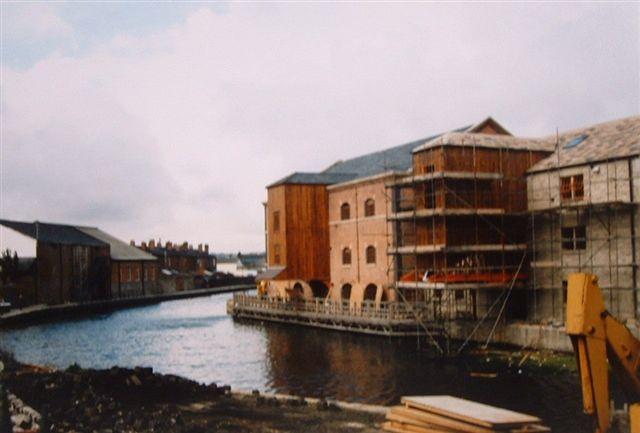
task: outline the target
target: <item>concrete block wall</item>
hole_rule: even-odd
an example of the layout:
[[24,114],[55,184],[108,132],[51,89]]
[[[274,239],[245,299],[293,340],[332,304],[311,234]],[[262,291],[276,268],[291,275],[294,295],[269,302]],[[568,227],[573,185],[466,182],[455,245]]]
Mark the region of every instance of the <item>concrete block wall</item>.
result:
[[[632,249],[631,226],[630,222],[634,212],[629,209],[621,209],[614,212],[594,208],[589,211],[583,211],[579,216],[572,213],[561,216],[540,218],[536,219],[535,260],[532,264],[530,283],[536,292],[531,305],[535,305],[535,311],[531,307],[530,320],[540,320],[563,321],[565,316],[565,282],[571,272],[588,272],[598,275],[600,285],[608,307],[612,314],[624,319],[637,317],[635,309],[634,281]],[[572,226],[578,223],[585,225],[587,240],[585,250],[562,250],[561,239],[561,226]]]
[[537,210],[557,207],[561,205],[560,190],[560,178],[570,176],[583,174],[584,199],[579,201],[572,201],[572,203],[584,202],[597,204],[611,202],[631,202],[631,190],[630,186],[632,182],[638,187],[637,180],[638,173],[633,168],[637,163],[638,158],[632,161],[631,178],[629,168],[629,160],[626,159],[580,166],[564,168],[554,171],[535,173],[528,176],[527,185],[528,210]]

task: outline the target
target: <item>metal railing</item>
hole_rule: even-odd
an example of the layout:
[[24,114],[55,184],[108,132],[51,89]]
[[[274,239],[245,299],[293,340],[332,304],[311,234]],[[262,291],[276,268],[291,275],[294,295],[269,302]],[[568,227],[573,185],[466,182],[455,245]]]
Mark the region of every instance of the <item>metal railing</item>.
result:
[[353,318],[360,318],[380,320],[398,321],[415,320],[416,314],[424,321],[433,321],[433,305],[422,302],[408,304],[403,302],[383,302],[377,303],[373,301],[351,302],[347,300],[343,301],[337,301],[320,298],[312,300],[290,300],[281,298],[261,297],[253,295],[239,294],[234,294],[233,298],[229,300],[230,305],[234,310],[243,309],[250,309],[275,312],[286,312],[309,313],[331,316],[345,316]]

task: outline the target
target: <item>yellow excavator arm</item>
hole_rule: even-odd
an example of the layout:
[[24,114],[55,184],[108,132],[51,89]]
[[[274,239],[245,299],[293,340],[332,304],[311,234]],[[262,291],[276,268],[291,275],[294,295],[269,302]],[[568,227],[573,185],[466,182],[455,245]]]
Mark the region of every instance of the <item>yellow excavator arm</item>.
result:
[[609,402],[609,386],[608,365],[616,372],[629,399],[631,428],[632,433],[640,433],[640,341],[634,337],[628,328],[609,314],[605,307],[596,276],[584,273],[574,273],[569,276],[568,285],[566,330],[571,339],[577,359],[581,380],[584,411],[596,418],[596,433],[608,433],[610,425]]

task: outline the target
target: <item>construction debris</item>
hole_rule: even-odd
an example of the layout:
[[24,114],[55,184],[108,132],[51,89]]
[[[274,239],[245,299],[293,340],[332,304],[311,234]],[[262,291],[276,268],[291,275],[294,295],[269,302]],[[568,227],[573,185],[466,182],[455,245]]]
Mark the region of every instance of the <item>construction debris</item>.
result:
[[396,433],[534,433],[550,432],[549,428],[541,424],[542,420],[536,417],[471,401],[444,395],[439,396],[413,396],[403,397],[401,401],[404,405],[392,407],[388,413],[383,427],[385,431]]

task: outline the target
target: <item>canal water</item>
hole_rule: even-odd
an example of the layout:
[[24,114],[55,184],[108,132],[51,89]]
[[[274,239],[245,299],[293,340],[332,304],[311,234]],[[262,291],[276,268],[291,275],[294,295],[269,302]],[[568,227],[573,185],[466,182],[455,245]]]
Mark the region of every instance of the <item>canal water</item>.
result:
[[[0,332],[0,347],[13,353],[19,361],[63,368],[75,363],[83,367],[106,368],[113,366],[151,366],[158,372],[176,374],[207,383],[228,384],[237,389],[268,391],[389,405],[398,403],[401,395],[432,394],[449,394],[540,416],[557,432],[571,433],[592,431],[581,409],[581,395],[577,376],[573,373],[539,369],[523,371],[491,359],[467,358],[453,361],[438,359],[431,351],[419,347],[415,339],[399,340],[271,324],[235,322],[226,315],[226,301],[232,295],[215,295],[210,297],[171,301],[72,321],[53,323]],[[473,377],[471,372],[498,372],[497,377]]]

